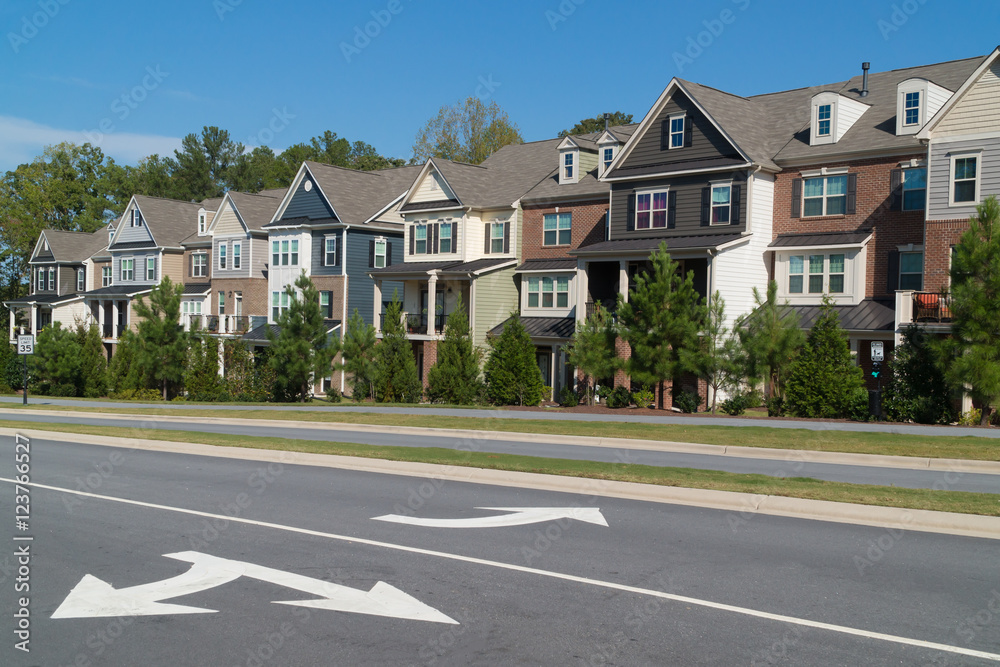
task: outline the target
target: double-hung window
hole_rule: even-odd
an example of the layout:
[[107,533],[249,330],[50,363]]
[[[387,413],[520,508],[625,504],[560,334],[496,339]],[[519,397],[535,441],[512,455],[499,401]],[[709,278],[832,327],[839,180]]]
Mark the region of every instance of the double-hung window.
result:
[[414,248],[414,254],[428,254],[428,241],[427,237],[428,227],[426,224],[418,224],[414,226],[415,239]]
[[182,313],[189,315],[202,315],[202,301],[182,301]]
[[131,222],[131,227],[141,227],[143,224],[143,218],[141,212],[137,208],[132,209]]
[[973,203],[978,201],[978,156],[972,155],[952,156],[952,203],[956,204],[965,203]]
[[112,285],[112,267],[106,266],[102,268],[102,287],[106,287]]
[[134,277],[134,258],[123,258],[121,261],[121,281],[133,281]]
[[730,215],[731,187],[728,183],[723,185],[713,185],[711,192],[711,224],[716,225],[730,224]]
[[199,214],[198,221],[199,235],[204,235],[206,232],[206,218],[205,214]]
[[77,291],[81,292],[85,290],[85,270],[81,268],[77,270]]
[[207,253],[194,253],[192,256],[192,277],[207,277],[207,261],[208,257]]
[[606,171],[610,166],[614,158],[614,147],[607,147],[602,150],[603,158],[603,170]]
[[218,293],[218,313],[220,316],[225,314],[225,291],[221,290]]
[[927,172],[926,168],[915,168],[913,169],[905,169],[902,173],[902,190],[903,188],[902,210],[906,211],[913,210],[924,210],[926,201],[926,180]]
[[491,226],[491,253],[504,253],[504,235],[506,222],[500,221],[502,222],[493,222]]
[[822,137],[826,137],[831,135],[832,112],[832,105],[828,104],[817,106],[817,124],[816,135]]
[[320,291],[319,296],[319,303],[321,312],[325,318],[332,318],[332,291]]
[[280,260],[281,256],[280,249],[280,242],[276,240],[272,242],[272,259],[271,266],[275,267],[280,265]]
[[271,300],[272,312],[272,322],[277,322],[280,318],[281,314],[289,307],[289,296],[287,292],[281,291],[273,291]]
[[899,275],[898,288],[901,290],[913,290],[918,291],[922,289],[923,262],[923,252],[901,252],[899,256]]
[[545,214],[543,220],[543,245],[547,246],[560,245],[569,245],[571,242],[571,213],[559,213],[557,214]]
[[667,207],[668,195],[667,191],[658,191],[654,192],[641,192],[636,194],[636,212],[635,229],[665,228],[667,224]]
[[374,257],[373,262],[375,268],[382,268],[386,266],[387,250],[387,241],[384,239],[379,239],[375,241],[374,248]]
[[156,281],[156,258],[152,256],[146,257],[146,281]]
[[290,266],[299,266],[299,242],[296,238],[290,241]]
[[[438,229],[439,237],[439,253],[451,253],[453,250],[453,235],[454,225],[450,222],[441,222]],[[384,248],[384,241],[383,243],[383,250]]]
[[669,120],[670,126],[669,149],[684,147],[685,124],[686,120],[684,115],[672,116]]
[[904,100],[904,125],[909,126],[919,124],[920,114],[920,92],[906,92]]
[[803,217],[842,215],[846,213],[847,190],[848,174],[834,176],[806,178],[803,183]]
[[803,294],[805,289],[810,294],[842,294],[845,290],[846,255],[842,253],[834,253],[829,255],[819,254],[790,256],[788,260],[788,294]]
[[232,269],[241,269],[241,242],[234,242],[233,246]]
[[55,268],[48,268],[48,289],[53,290],[57,289],[56,284],[56,272]]
[[220,244],[218,258],[219,256],[219,269],[227,269],[227,254],[228,244],[224,242]]
[[563,180],[574,179],[574,152],[567,152],[564,154],[563,165]]
[[324,266],[335,266],[337,263],[337,238],[332,236],[324,238]]

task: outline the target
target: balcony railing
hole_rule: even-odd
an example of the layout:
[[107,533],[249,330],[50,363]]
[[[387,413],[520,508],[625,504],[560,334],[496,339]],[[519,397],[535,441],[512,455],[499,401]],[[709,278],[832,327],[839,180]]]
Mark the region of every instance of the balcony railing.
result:
[[914,292],[912,296],[912,321],[927,323],[948,323],[952,322],[951,295],[947,293],[925,292]]
[[[428,333],[428,316],[426,313],[420,314],[403,313],[407,333],[424,335]],[[436,334],[442,334],[447,320],[447,315],[443,313],[438,313],[434,319],[434,329]]]
[[614,316],[616,312],[617,303],[617,299],[602,299],[604,300],[590,301],[586,301],[586,317],[589,318],[596,310],[597,304],[600,304],[605,311]]

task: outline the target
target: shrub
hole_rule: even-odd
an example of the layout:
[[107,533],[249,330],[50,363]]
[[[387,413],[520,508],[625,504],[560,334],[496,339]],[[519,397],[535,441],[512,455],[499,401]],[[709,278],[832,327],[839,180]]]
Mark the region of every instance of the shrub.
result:
[[614,409],[629,407],[631,398],[630,393],[624,386],[619,385],[610,391],[607,396],[606,403],[607,407]]
[[744,414],[749,406],[751,398],[749,394],[741,392],[737,392],[721,403],[720,408],[723,412],[729,415],[736,416]]
[[903,331],[901,344],[895,348],[891,362],[887,365],[883,398],[883,407],[886,418],[892,421],[927,423],[950,423],[953,419],[953,411],[949,389],[933,341],[933,337],[915,325],[911,325]]
[[[459,298],[456,308],[447,318],[444,339],[438,343],[437,360],[428,373],[428,397],[431,402],[440,402],[461,405],[470,405],[476,402],[481,382],[480,375],[481,350],[474,345],[472,340],[465,307]],[[551,391],[546,397],[551,396]]]
[[784,398],[780,396],[772,396],[767,399],[765,403],[767,408],[768,416],[771,417],[779,417],[784,416]]
[[644,387],[637,392],[633,392],[632,396],[632,400],[635,404],[637,408],[646,409],[652,407],[655,397],[652,391],[648,387]]
[[673,405],[685,413],[696,413],[701,401],[700,397],[697,392],[685,389],[674,396],[673,401]]
[[857,421],[868,421],[870,417],[869,402],[869,394],[867,389],[863,388],[856,388],[851,395],[848,413],[849,419]]
[[490,336],[487,340],[490,351],[484,367],[484,373],[491,403],[498,405],[538,405],[542,397],[542,380],[536,357],[535,346],[516,312],[504,323],[502,332],[497,336]]
[[564,386],[559,394],[559,402],[562,406],[569,407],[576,407],[579,403],[577,395],[570,386]]
[[162,391],[155,389],[126,389],[121,391],[111,393],[110,398],[114,400],[128,400],[148,402],[149,401],[158,401],[162,400]]
[[962,414],[959,420],[959,424],[963,426],[974,426],[980,424],[982,411],[977,408],[973,408],[968,411],[963,413]]
[[326,391],[326,396],[330,403],[339,403],[342,401],[342,397],[341,393],[339,389],[331,385]]
[[553,400],[554,396],[552,386],[542,386],[541,393],[541,401],[548,401]]

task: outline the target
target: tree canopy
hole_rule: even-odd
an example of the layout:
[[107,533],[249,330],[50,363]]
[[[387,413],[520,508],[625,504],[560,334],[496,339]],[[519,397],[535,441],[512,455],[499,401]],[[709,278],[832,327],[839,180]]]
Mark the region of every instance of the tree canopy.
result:
[[417,135],[413,147],[413,162],[422,162],[431,157],[436,157],[479,165],[496,151],[507,145],[524,143],[518,127],[494,100],[488,104],[473,96],[452,106],[442,106],[436,115],[427,122]]
[[[577,135],[603,131],[605,127],[605,123],[604,114],[599,114],[592,118],[587,118],[580,121],[571,128],[560,131],[558,135],[560,138],[573,135]],[[624,113],[620,111],[616,111],[608,114],[608,126],[627,125],[633,123],[633,115]]]

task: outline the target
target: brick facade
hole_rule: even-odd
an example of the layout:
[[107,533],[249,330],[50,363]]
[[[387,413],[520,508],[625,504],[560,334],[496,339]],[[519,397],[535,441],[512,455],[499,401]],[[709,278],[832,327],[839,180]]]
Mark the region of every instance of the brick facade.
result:
[[242,293],[242,316],[267,316],[269,304],[267,291],[268,287],[267,280],[262,279],[236,278],[233,279],[219,279],[213,280],[210,294],[208,312],[213,315],[219,315],[219,304],[218,293],[223,290],[226,295],[225,308],[228,315],[235,314],[233,293],[238,291]]
[[[890,183],[891,171],[912,158],[924,159],[925,153],[904,156],[826,163],[786,170],[776,175],[774,197],[773,234],[839,232],[860,231],[873,232],[873,239],[868,243],[865,294],[866,298],[894,298],[894,293],[888,291],[888,254],[899,246],[908,244],[921,245],[924,240],[924,211],[890,211],[892,193]],[[857,174],[856,213],[852,215],[800,218],[791,218],[792,181],[801,177],[801,171],[820,167],[849,167],[849,173]],[[772,278],[774,273],[772,264],[771,271]]]
[[423,386],[426,390],[428,386],[429,370],[433,367],[437,360],[437,349],[438,341],[433,340],[423,341],[422,349],[423,353],[423,364],[420,370]]
[[[549,203],[525,205],[523,209],[523,233],[522,260],[537,259],[567,258],[570,250],[605,240],[605,224],[608,208],[608,200],[606,196],[601,200],[585,202],[573,202],[557,205]],[[544,215],[558,212],[571,212],[571,245],[544,246]]]
[[[346,276],[319,276],[313,275],[310,278],[317,290],[331,292],[331,297],[332,319],[343,320],[343,312],[345,291],[345,284],[348,279]],[[352,315],[348,312],[348,318]]]
[[924,277],[923,286],[926,291],[948,291],[950,284],[951,252],[952,247],[958,244],[962,235],[970,226],[968,218],[959,220],[941,220],[927,221],[925,232]]

